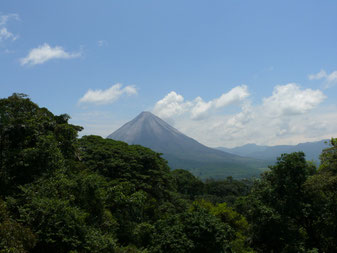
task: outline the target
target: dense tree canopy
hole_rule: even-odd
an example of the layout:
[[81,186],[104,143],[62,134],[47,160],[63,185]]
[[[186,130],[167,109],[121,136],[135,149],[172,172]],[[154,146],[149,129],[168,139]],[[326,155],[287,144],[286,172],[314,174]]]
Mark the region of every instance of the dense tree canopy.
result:
[[65,115],[55,116],[45,108],[41,108],[30,100],[26,95],[20,94],[13,94],[10,98],[0,100],[0,181],[1,193],[9,193],[18,186],[32,181],[45,173],[49,173],[63,166],[66,159],[74,159],[75,151],[74,144],[76,140],[77,134],[82,128],[67,123],[69,116]]
[[337,170],[337,139],[331,139],[329,148],[325,149],[320,156],[321,160],[321,164],[317,174],[309,178],[305,184],[305,190],[310,199],[310,203],[311,205],[307,215],[309,219],[308,220],[310,227],[309,233],[310,233],[310,244],[317,247],[323,252],[336,252],[337,246]]
[[15,94],[5,99],[0,99],[0,253],[20,252],[103,252],[130,253],[170,252],[174,253],[229,252],[235,253],[262,252],[337,252],[337,139],[331,139],[330,146],[321,153],[321,166],[317,170],[311,163],[306,161],[303,152],[282,155],[275,164],[257,180],[236,180],[230,177],[220,180],[211,179],[202,181],[186,170],[171,170],[161,155],[147,148],[95,136],[84,136],[78,139],[78,132],[83,128],[68,123],[70,117],[65,114],[57,116],[33,103],[25,94]]

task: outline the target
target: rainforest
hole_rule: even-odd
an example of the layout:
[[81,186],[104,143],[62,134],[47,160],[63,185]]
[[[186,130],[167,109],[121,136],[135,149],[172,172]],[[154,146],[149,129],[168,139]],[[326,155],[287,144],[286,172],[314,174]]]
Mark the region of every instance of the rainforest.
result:
[[128,252],[132,253],[149,252],[194,252],[337,252],[337,139],[332,138],[320,156],[320,164],[318,168],[311,162],[306,161],[304,153],[298,152],[280,155],[276,163],[258,177],[238,180],[228,177],[221,180],[201,180],[186,170],[179,169],[171,170],[160,154],[144,147],[91,135],[78,138],[81,127],[69,123],[70,116],[66,114],[56,115],[32,102],[27,95],[16,93],[0,100],[0,249],[0,253],[19,252]]

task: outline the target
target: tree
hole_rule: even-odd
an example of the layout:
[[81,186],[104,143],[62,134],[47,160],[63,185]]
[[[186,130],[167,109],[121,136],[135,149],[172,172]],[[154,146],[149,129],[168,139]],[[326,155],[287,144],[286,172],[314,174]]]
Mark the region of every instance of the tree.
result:
[[57,117],[45,108],[41,108],[30,100],[26,95],[16,93],[6,99],[0,99],[0,195],[4,196],[13,192],[17,191],[17,186],[23,185],[31,182],[45,173],[55,170],[63,166],[66,159],[74,157],[74,144],[76,140],[77,133],[83,128],[66,123],[70,117],[63,115]]
[[82,163],[90,169],[112,180],[118,179],[121,181],[127,181],[136,186],[136,190],[142,190],[148,194],[158,200],[164,200],[170,198],[170,192],[174,190],[170,169],[164,159],[160,157],[160,154],[149,149],[138,145],[129,145],[123,142],[117,141],[110,139],[104,139],[98,136],[83,136],[78,143],[79,155]]
[[308,224],[311,227],[308,229],[309,239],[309,243],[317,248],[322,252],[335,252],[337,248],[337,169],[337,139],[332,138],[330,141],[330,147],[323,150],[320,157],[321,161],[321,164],[317,174],[308,179],[305,185],[305,189],[310,199],[311,205],[307,208]]
[[201,197],[210,201],[215,204],[217,203],[221,203],[225,202],[231,205],[233,205],[235,201],[238,197],[247,195],[249,192],[253,181],[247,180],[236,180],[231,177],[227,177],[226,179],[222,180],[216,180],[210,179],[206,180],[205,185],[205,195]]
[[34,249],[38,252],[68,252],[72,250],[76,250],[82,252],[111,252],[117,246],[116,233],[118,227],[118,223],[108,208],[109,194],[110,185],[102,176],[88,171],[74,172],[67,170],[59,170],[51,174],[40,178],[34,182],[20,187],[22,191],[16,198],[12,204],[12,209],[17,208],[19,213],[19,218],[25,225],[29,226],[38,237],[37,243]]
[[9,252],[24,253],[31,249],[35,246],[36,242],[36,237],[29,228],[25,227],[21,224],[11,218],[4,201],[0,199],[0,252],[9,253]]
[[320,156],[321,164],[319,169],[323,172],[329,172],[335,175],[337,175],[337,138],[332,138],[329,143],[330,145],[330,147],[323,150],[321,155]]
[[178,192],[190,199],[194,200],[195,196],[200,195],[202,195],[204,191],[204,185],[202,181],[197,178],[191,173],[188,171],[180,169],[176,169],[171,172],[175,184]]
[[249,225],[245,217],[240,214],[230,207],[225,202],[214,205],[210,202],[206,200],[198,200],[193,202],[192,211],[196,208],[202,208],[206,210],[211,214],[220,219],[222,223],[229,227],[231,232],[230,235],[231,236],[227,243],[228,245],[227,247],[233,251],[231,252],[239,252],[243,253],[244,252],[248,253],[253,251],[249,246],[248,248]]
[[163,252],[180,253],[189,252],[193,253],[216,252],[230,252],[229,240],[231,240],[232,232],[231,228],[227,225],[222,223],[218,218],[211,214],[206,210],[202,208],[195,208],[194,210],[171,216],[165,219],[158,221],[155,225],[155,229],[151,243],[150,252]]
[[308,177],[315,173],[315,169],[311,164],[306,162],[303,151],[289,154],[283,154],[278,159],[276,165],[270,167],[270,171],[263,174],[260,180],[256,181],[252,189],[251,193],[246,199],[246,204],[245,213],[251,225],[252,231],[252,242],[254,247],[264,252],[303,252],[308,249],[306,246],[307,233],[306,228],[306,217],[304,213],[309,203],[304,190],[304,185]]

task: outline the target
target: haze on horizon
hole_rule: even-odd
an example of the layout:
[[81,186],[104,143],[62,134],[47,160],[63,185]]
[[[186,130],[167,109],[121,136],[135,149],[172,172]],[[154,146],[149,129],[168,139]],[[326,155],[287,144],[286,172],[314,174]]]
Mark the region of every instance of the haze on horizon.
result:
[[231,147],[252,143],[264,145],[294,144],[337,137],[337,50],[336,17],[337,2],[297,1],[272,2],[268,1],[185,1],[111,1],[105,0],[98,2],[84,0],[51,2],[39,0],[33,2],[14,0],[0,3],[0,97],[7,97],[16,92],[28,94],[33,101],[57,114],[66,113],[72,117],[71,123],[84,126],[83,134],[96,134],[105,137],[144,111],[150,111],[185,134],[210,147]]

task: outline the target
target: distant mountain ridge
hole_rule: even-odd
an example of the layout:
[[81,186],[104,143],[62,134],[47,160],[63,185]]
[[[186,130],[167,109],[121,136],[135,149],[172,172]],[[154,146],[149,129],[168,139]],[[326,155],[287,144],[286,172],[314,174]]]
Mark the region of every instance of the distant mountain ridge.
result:
[[123,141],[129,144],[138,144],[152,149],[158,152],[163,153],[163,157],[168,160],[169,166],[175,169],[180,168],[189,170],[196,175],[205,178],[205,177],[222,178],[227,176],[240,177],[248,177],[253,175],[257,175],[261,172],[260,168],[267,168],[267,162],[257,159],[244,157],[237,155],[210,148],[183,134],[158,117],[149,112],[142,112],[135,118],[118,129],[106,138]]
[[234,154],[253,158],[266,160],[274,163],[279,156],[283,153],[290,153],[294,152],[303,151],[306,155],[307,160],[315,161],[318,165],[319,161],[319,156],[323,150],[329,146],[325,143],[329,141],[328,138],[320,141],[312,142],[301,143],[296,145],[286,145],[266,146],[262,146],[254,144],[248,144],[241,146],[233,148],[218,147],[216,149],[220,150]]

